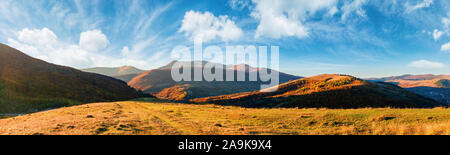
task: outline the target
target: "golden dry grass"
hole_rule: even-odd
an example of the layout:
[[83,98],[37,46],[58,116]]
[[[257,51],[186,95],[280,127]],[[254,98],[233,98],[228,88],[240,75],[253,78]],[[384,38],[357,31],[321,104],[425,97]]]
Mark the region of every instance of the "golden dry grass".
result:
[[450,109],[445,108],[425,109],[391,109],[387,108],[373,109],[353,109],[343,110],[321,109],[257,109],[212,105],[204,105],[127,101],[128,102],[96,103],[47,111],[0,120],[0,134],[4,135],[15,134],[25,135],[36,134],[63,135],[93,135],[97,134],[104,135],[175,135],[179,134],[188,135],[248,135],[285,134],[332,135],[336,134],[343,135],[392,135],[441,134],[450,135]]
[[398,79],[396,80],[390,80],[385,82],[399,83],[397,85],[403,88],[423,87],[439,87],[436,84],[437,81],[439,81],[439,79],[427,80],[408,80]]

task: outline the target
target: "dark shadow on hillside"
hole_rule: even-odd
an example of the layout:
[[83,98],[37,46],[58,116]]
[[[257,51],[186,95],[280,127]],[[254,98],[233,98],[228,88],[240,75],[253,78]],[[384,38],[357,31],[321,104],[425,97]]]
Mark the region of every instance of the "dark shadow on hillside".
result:
[[285,97],[272,97],[281,94],[284,92],[262,93],[258,93],[245,95],[242,97],[234,99],[228,99],[209,101],[208,103],[223,105],[227,105],[240,106],[250,108],[281,108],[279,107],[288,108],[320,108],[341,109],[364,108],[382,108],[386,107],[399,108],[431,108],[443,105],[431,99],[423,97],[403,89],[401,93],[392,93],[388,91],[378,91],[374,89],[368,89],[368,86],[355,86],[348,89],[338,90],[332,90],[310,93],[312,94],[297,95],[293,95]]
[[422,86],[420,87],[407,88],[407,90],[409,90],[420,95],[430,98],[436,101],[444,104],[449,107],[450,103],[450,88],[442,88],[428,87]]

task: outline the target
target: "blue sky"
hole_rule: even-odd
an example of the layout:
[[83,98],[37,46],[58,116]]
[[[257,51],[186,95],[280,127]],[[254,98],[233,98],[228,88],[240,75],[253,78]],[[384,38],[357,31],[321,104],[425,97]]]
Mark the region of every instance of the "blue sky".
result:
[[309,76],[326,73],[340,73],[363,77],[376,77],[407,74],[450,74],[450,1],[444,0],[319,0],[313,1],[305,0],[289,1],[267,0],[194,0],[155,1],[147,0],[81,0],[77,1],[59,0],[50,1],[46,0],[1,0],[0,5],[0,42],[16,48],[34,57],[57,64],[80,68],[107,66],[112,67],[126,65],[131,65],[144,69],[152,69],[170,62],[170,52],[177,45],[193,46],[192,37],[202,37],[206,45],[274,45],[280,47],[280,71],[303,76]]

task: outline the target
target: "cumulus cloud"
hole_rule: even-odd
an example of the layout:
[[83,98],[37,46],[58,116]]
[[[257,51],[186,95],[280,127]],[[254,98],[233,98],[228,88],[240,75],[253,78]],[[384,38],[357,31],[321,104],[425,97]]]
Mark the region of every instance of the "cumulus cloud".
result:
[[408,65],[411,67],[426,69],[439,68],[443,68],[445,65],[439,62],[434,62],[426,60],[417,60],[419,61],[414,61]]
[[31,30],[27,28],[26,28],[19,32],[18,33],[18,40],[23,42],[26,43],[34,45],[44,45],[53,44],[57,43],[57,37],[52,31],[47,28],[43,28],[42,30],[37,29],[33,29]]
[[448,52],[450,52],[450,42],[447,43],[442,45],[441,47],[441,51]]
[[417,10],[422,8],[426,8],[431,6],[432,3],[433,5],[433,0],[423,0],[422,2],[415,4],[417,5],[412,5],[408,3],[410,2],[406,2],[405,5],[406,10],[404,10],[408,13],[410,13]]
[[444,34],[444,32],[442,31],[440,31],[436,29],[433,31],[433,37],[435,41],[439,40],[439,38],[441,38]]
[[191,40],[197,39],[202,39],[203,42],[207,42],[219,38],[225,41],[236,40],[242,37],[243,33],[241,29],[227,16],[222,16],[216,17],[212,13],[208,12],[204,12],[204,13],[193,11],[186,12],[183,20],[182,21],[182,25],[179,31],[184,32],[186,36]]
[[[86,65],[90,65],[94,62],[100,59],[105,59],[104,56],[97,54],[99,53],[89,52],[86,48],[92,49],[94,46],[92,45],[86,46],[86,44],[93,44],[91,43],[82,43],[82,37],[85,41],[90,40],[94,42],[99,42],[95,39],[91,38],[90,39],[91,35],[81,35],[80,40],[80,45],[74,44],[67,44],[59,40],[57,36],[51,30],[47,28],[39,29],[31,29],[25,28],[17,33],[17,39],[9,38],[8,40],[8,44],[13,47],[33,57],[57,64],[78,67],[82,67]],[[84,31],[82,34],[86,34]],[[106,39],[106,37],[102,39]]]
[[80,35],[79,46],[83,49],[84,49],[88,51],[98,51],[102,49],[106,48],[109,43],[108,39],[107,38],[101,31],[102,30],[94,30],[90,31],[82,32]]
[[121,57],[113,57],[100,50],[106,48],[108,44],[108,38],[99,30],[97,30],[82,32],[80,36],[80,40],[78,44],[74,44],[66,43],[58,39],[58,38],[49,28],[37,29],[30,29],[26,28],[16,33],[18,38],[9,38],[7,44],[33,57],[52,63],[79,68],[83,68],[99,66],[114,66],[131,65],[142,68],[146,68],[150,67],[149,63],[160,58],[166,52],[162,51],[158,52],[152,56],[148,57],[138,56],[140,53],[132,51],[127,47],[123,48]]
[[251,14],[255,18],[259,20],[259,24],[256,31],[255,37],[260,37],[262,36],[272,38],[277,38],[294,36],[299,38],[303,38],[308,36],[308,29],[302,22],[306,19],[308,15],[314,14],[320,10],[327,9],[333,12],[332,14],[336,13],[336,9],[332,9],[337,5],[337,0],[333,0],[311,1],[307,0],[289,1],[267,0],[252,0],[256,5]]

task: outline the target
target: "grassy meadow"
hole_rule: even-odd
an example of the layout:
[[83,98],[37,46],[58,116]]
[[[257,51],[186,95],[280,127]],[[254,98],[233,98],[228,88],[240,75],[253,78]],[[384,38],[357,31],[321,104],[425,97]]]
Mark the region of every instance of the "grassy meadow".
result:
[[294,108],[266,109],[245,108],[228,106],[171,103],[167,103],[153,99],[105,103],[96,103],[57,109],[4,119],[0,119],[0,134],[18,134],[30,135],[34,134],[55,135],[177,135],[265,135],[269,134],[284,135],[368,135],[443,135],[450,135],[450,109],[445,108],[423,109],[393,109],[387,108],[365,109],[349,109],[345,110],[331,109],[298,109]]

